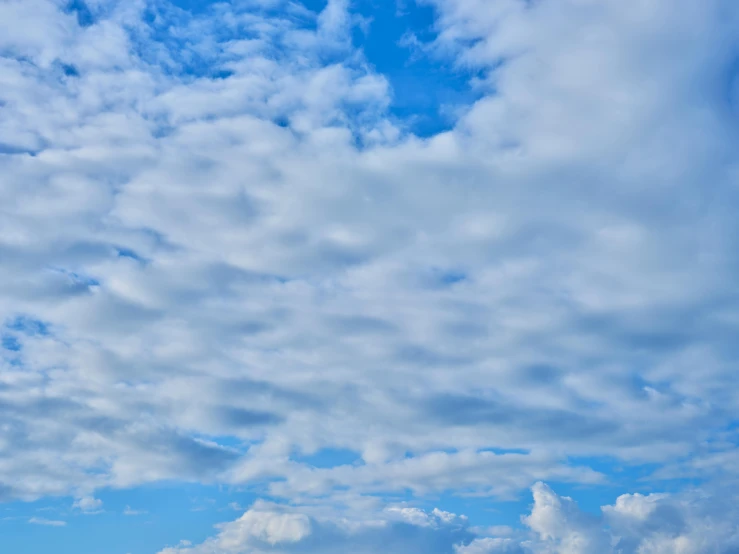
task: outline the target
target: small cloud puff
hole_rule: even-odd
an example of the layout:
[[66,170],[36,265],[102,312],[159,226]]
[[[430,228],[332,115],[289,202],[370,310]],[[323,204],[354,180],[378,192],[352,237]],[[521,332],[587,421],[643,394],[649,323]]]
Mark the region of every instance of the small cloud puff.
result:
[[85,496],[80,498],[74,502],[73,507],[85,513],[96,513],[101,511],[103,504],[102,500],[95,498],[91,496]]

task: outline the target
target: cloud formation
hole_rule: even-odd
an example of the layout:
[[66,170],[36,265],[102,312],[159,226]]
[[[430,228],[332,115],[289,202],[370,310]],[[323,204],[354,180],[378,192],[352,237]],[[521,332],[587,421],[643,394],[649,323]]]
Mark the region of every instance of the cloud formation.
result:
[[[641,2],[569,0],[434,0],[436,36],[422,51],[476,70],[481,99],[462,113],[452,129],[422,140],[388,114],[393,84],[376,71],[352,38],[357,21],[348,2],[332,0],[320,14],[288,1],[216,3],[195,16],[162,0],[115,1],[9,0],[0,4],[0,414],[0,501],[70,494],[95,509],[94,491],[168,480],[254,486],[274,500],[289,498],[297,505],[349,491],[359,498],[406,490],[417,496],[446,492],[508,497],[541,480],[591,485],[619,480],[590,461],[605,458],[622,468],[649,463],[655,479],[735,480],[736,437],[737,207],[737,7],[727,0]],[[259,509],[245,520],[224,527],[215,544],[269,543],[280,532],[296,538],[288,550],[314,537],[349,545],[363,533],[403,547],[398,530],[418,532],[419,545],[443,532],[468,553],[530,547],[499,537],[469,538],[467,527],[425,527],[383,516],[377,529],[350,531],[332,520]],[[608,551],[601,523],[567,513],[569,503],[538,487],[529,523],[541,552]],[[667,538],[642,533],[632,551],[703,548],[688,526]],[[602,516],[609,525],[638,525],[622,513],[663,501],[630,496]],[[355,461],[320,467],[310,459],[328,449],[352,452]],[[561,518],[567,534],[551,534],[551,518]]]
[[466,519],[438,510],[428,513],[416,508],[404,507],[391,507],[372,518],[360,520],[343,518],[335,520],[311,517],[303,513],[259,502],[235,521],[219,525],[219,534],[201,545],[166,548],[160,554],[194,554],[205,553],[230,554],[272,552],[316,552],[337,553],[350,551],[365,554],[382,551],[387,553],[418,551],[433,553],[451,552],[450,545],[470,540],[473,535],[467,527]]
[[35,525],[38,525],[54,527],[63,527],[67,525],[66,521],[58,520],[51,520],[44,518],[37,517],[33,517],[28,520],[28,523]]
[[101,511],[103,504],[102,500],[89,496],[84,497],[80,498],[74,502],[73,507],[85,513],[97,513]]
[[465,518],[436,510],[430,513],[413,508],[392,508],[361,521],[320,521],[296,511],[282,512],[281,508],[257,504],[236,521],[220,525],[218,534],[203,544],[193,546],[167,548],[159,554],[252,554],[272,552],[290,553],[347,552],[400,554],[406,552],[423,552],[453,554],[668,554],[733,553],[739,551],[739,535],[735,523],[737,515],[733,497],[730,501],[709,499],[691,493],[676,497],[664,494],[624,494],[612,505],[603,506],[599,515],[584,513],[571,498],[559,496],[542,482],[532,486],[533,502],[530,513],[522,517],[525,529],[518,531],[508,529],[500,536],[484,536],[487,531],[470,527]]

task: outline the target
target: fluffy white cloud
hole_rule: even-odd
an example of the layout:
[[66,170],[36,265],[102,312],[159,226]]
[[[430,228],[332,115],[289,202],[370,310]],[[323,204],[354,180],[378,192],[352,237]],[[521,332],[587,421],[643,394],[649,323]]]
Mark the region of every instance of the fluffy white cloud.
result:
[[259,502],[235,521],[219,525],[219,534],[202,544],[166,548],[159,554],[251,554],[271,552],[315,552],[336,553],[352,551],[361,554],[371,554],[377,552],[396,553],[414,551],[433,553],[451,552],[453,544],[468,542],[474,536],[467,528],[466,519],[440,510],[426,512],[417,508],[400,506],[388,508],[369,517],[364,513],[361,518],[344,511],[340,517],[327,517],[323,515],[308,515],[296,509]]
[[[724,496],[719,500],[686,493],[677,497],[664,494],[628,494],[620,496],[613,505],[602,506],[600,516],[582,512],[571,498],[557,496],[546,484],[538,483],[532,487],[533,503],[530,514],[521,518],[527,528],[513,532],[513,536],[479,536],[479,532],[467,527],[466,519],[447,514],[429,513],[413,508],[396,508],[350,524],[344,520],[328,521],[310,520],[307,515],[295,511],[284,513],[260,504],[247,511],[240,519],[220,526],[219,535],[201,545],[165,549],[159,554],[220,554],[270,552],[354,552],[369,553],[435,552],[453,554],[700,554],[708,553],[729,554],[739,550],[739,533],[736,528],[735,496]],[[387,514],[403,514],[403,523],[387,519]]]
[[239,550],[245,542],[254,539],[274,545],[280,543],[292,543],[297,542],[309,535],[311,531],[310,522],[307,517],[300,514],[276,514],[271,512],[249,511],[243,515],[240,519],[224,528],[219,539],[219,546],[225,550]]
[[74,502],[73,507],[78,509],[86,513],[96,513],[101,511],[103,504],[102,500],[95,498],[91,496],[85,496],[80,498]]
[[[482,97],[450,131],[422,140],[386,115],[393,91],[352,44],[349,4],[333,0],[320,16],[290,3],[222,3],[195,17],[160,1],[97,1],[76,12],[53,0],[14,1],[0,3],[0,319],[4,325],[0,383],[0,498],[35,498],[170,479],[260,485],[272,495],[302,501],[348,489],[354,494],[461,491],[504,497],[543,479],[595,484],[607,478],[581,460],[606,455],[620,464],[654,462],[663,476],[725,477],[735,472],[736,433],[730,429],[739,401],[736,384],[737,256],[736,50],[739,7],[721,0],[632,2],[567,0],[513,1],[437,0],[439,38],[427,50],[480,69]],[[573,553],[609,547],[587,518],[541,488],[528,523],[546,545]],[[216,538],[270,544],[270,537],[351,537],[339,524],[259,513]],[[308,456],[326,448],[353,450],[358,461],[333,468],[314,468]],[[483,537],[466,549],[524,548],[512,538]],[[381,528],[394,541],[397,526],[427,527],[383,521]],[[661,537],[638,547],[659,553]]]

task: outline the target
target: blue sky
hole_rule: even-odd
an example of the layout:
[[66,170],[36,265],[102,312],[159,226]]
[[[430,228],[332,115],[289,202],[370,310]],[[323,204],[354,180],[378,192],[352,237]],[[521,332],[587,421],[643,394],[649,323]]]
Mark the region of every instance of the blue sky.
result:
[[739,552],[737,385],[737,127],[739,6],[725,0],[422,0],[229,0],[7,0],[0,2],[0,550],[25,554],[344,554],[699,554]]

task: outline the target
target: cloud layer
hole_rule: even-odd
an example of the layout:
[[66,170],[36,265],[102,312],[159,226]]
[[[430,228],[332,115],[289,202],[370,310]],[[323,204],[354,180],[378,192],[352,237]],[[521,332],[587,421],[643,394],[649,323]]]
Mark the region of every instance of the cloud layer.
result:
[[[248,1],[215,4],[196,16],[161,0],[113,1],[9,0],[0,4],[0,306],[0,500],[74,494],[81,510],[96,509],[94,490],[169,480],[256,486],[267,496],[301,505],[349,491],[359,499],[397,492],[512,496],[538,480],[591,484],[617,481],[588,460],[607,458],[622,467],[651,463],[654,479],[690,478],[733,482],[736,466],[737,254],[737,5],[729,1],[435,0],[435,40],[418,46],[427,55],[476,70],[482,99],[462,112],[452,129],[423,140],[388,114],[393,84],[375,71],[353,38],[358,22],[347,2],[332,0],[320,14],[293,3]],[[467,527],[438,521],[431,528],[382,518],[372,532],[293,513],[254,509],[222,530],[214,544],[226,552],[285,532],[299,545],[325,535],[340,546],[367,534],[394,545],[397,529],[412,529],[421,545],[443,533],[466,554],[531,549],[536,552],[699,552],[730,552],[694,541],[690,525],[665,539],[625,531],[652,518],[623,519],[624,546],[605,546],[601,524],[566,518],[572,535],[551,534],[546,525],[569,505],[538,485],[528,526],[541,537],[531,544],[489,537],[470,542]],[[633,495],[603,514],[609,525],[633,508],[663,501]],[[310,460],[328,449],[353,453],[351,463],[322,465]]]

